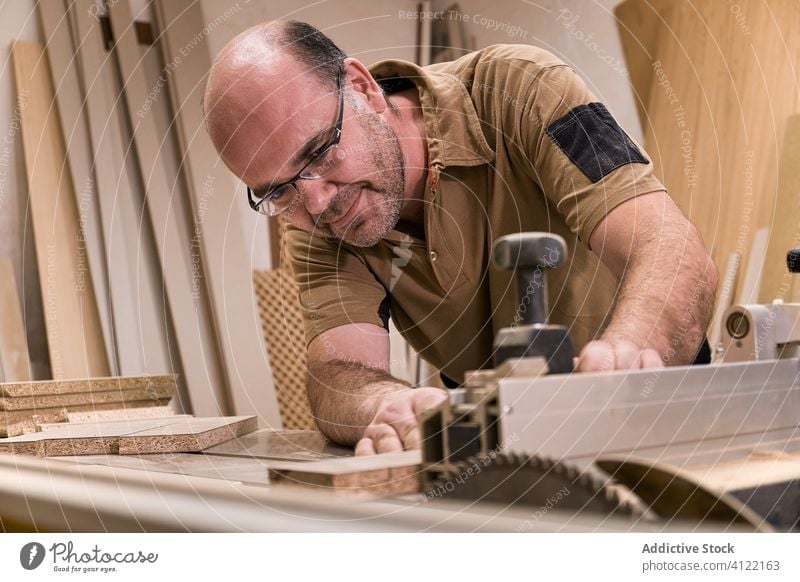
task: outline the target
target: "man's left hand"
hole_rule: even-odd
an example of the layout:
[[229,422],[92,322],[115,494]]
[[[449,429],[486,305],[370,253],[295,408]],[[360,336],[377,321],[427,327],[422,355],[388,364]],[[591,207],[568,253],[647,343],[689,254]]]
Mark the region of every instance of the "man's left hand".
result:
[[576,359],[576,372],[586,372],[620,370],[629,370],[647,368],[664,368],[664,363],[658,352],[653,349],[640,347],[629,341],[616,341],[596,340],[586,344]]

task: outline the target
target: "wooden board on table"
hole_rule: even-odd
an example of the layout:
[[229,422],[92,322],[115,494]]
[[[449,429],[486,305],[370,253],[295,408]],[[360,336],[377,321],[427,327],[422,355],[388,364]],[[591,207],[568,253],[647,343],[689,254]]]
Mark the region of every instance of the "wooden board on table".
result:
[[272,482],[320,487],[345,492],[369,493],[379,495],[398,495],[419,492],[421,485],[421,455],[419,451],[405,451],[401,453],[392,453],[361,457],[354,457],[317,461],[305,463],[281,462],[270,463],[269,477]]
[[258,429],[258,418],[254,416],[240,416],[238,417],[203,418],[179,419],[167,425],[121,437],[119,443],[119,454],[143,454],[173,452],[198,452],[213,446],[252,432]]
[[282,430],[264,429],[245,435],[240,438],[206,449],[204,453],[210,455],[241,457],[263,459],[295,461],[308,461],[339,457],[348,457],[353,455],[353,448],[340,446],[331,442],[321,433],[315,430]]
[[180,416],[180,417],[131,420],[108,422],[71,424],[59,429],[0,440],[0,452],[19,454],[33,454],[43,456],[125,454],[181,452],[196,452],[257,429],[257,417],[243,417],[195,418]]
[[76,394],[103,391],[123,391],[147,389],[152,389],[156,390],[167,389],[174,393],[177,377],[169,373],[168,375],[145,375],[141,376],[92,378],[80,380],[49,380],[25,382],[0,383],[0,395],[7,397],[39,396],[50,395]]
[[18,295],[17,287],[12,264],[10,260],[4,257],[0,257],[0,369],[3,381],[25,381],[30,380],[30,365],[27,341]]
[[25,162],[29,186],[29,204],[32,217],[52,374],[56,379],[109,376],[109,366],[93,289],[83,278],[88,267],[85,254],[80,246],[81,235],[78,212],[57,110],[53,105],[54,95],[44,48],[41,43],[16,41],[11,47],[20,107],[20,121]]
[[172,397],[175,391],[173,386],[164,386],[156,387],[151,387],[129,390],[96,391],[72,394],[24,396],[20,397],[0,397],[0,410],[11,411],[32,410],[43,408],[73,406],[97,404],[118,403],[147,400],[158,401]]
[[[197,33],[206,26],[200,5],[193,0],[158,0],[153,3],[158,29],[158,37],[167,62],[175,64],[169,75],[169,95],[173,104],[178,140],[184,155],[183,172],[189,187],[207,289],[234,413],[257,413],[271,428],[281,428],[281,423],[272,376],[258,319],[258,314],[252,280],[252,268],[240,230],[238,212],[234,206],[245,202],[209,190],[209,184],[221,188],[230,183],[230,175],[220,160],[206,132],[201,103],[201,94],[211,63],[206,37]],[[193,46],[192,50],[185,52],[185,46]]]

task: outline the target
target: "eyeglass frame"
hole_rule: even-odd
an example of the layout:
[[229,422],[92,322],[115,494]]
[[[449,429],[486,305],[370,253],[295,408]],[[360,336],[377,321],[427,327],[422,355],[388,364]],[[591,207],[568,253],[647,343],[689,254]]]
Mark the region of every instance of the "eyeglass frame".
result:
[[294,177],[275,186],[268,191],[264,196],[259,199],[256,198],[251,188],[247,186],[248,203],[252,209],[260,214],[265,214],[269,216],[275,216],[284,212],[288,207],[273,213],[268,212],[264,213],[260,209],[261,206],[269,201],[275,194],[278,190],[287,186],[291,186],[299,193],[296,184],[297,180],[312,180],[321,178],[325,176],[303,178],[302,175],[313,163],[326,155],[334,146],[338,145],[341,139],[344,109],[343,72],[340,68],[337,78],[337,84],[339,95],[339,101],[337,119],[335,123],[332,137],[326,144],[312,153],[308,161]]

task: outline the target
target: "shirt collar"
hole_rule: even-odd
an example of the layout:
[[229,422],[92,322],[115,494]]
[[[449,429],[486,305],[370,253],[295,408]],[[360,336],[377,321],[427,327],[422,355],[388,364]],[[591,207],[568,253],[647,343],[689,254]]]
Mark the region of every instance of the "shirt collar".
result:
[[426,132],[429,162],[429,166],[475,166],[493,162],[495,154],[485,139],[474,105],[462,81],[457,76],[428,68],[423,68],[410,62],[398,60],[383,60],[371,66],[370,71],[376,79],[403,77],[413,81],[419,92]]

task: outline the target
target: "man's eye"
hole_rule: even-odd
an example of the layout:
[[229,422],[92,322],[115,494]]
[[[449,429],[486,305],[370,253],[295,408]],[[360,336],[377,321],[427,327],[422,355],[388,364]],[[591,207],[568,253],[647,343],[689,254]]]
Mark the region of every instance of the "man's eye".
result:
[[286,193],[289,189],[288,185],[283,185],[274,190],[272,194],[268,197],[270,202],[274,203],[281,199]]

